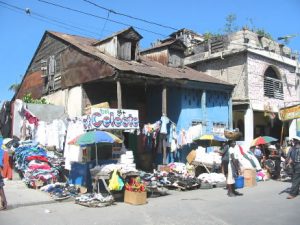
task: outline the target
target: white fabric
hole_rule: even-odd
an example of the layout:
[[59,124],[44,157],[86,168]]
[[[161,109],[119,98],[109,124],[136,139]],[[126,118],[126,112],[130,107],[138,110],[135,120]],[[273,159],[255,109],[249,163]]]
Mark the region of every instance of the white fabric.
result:
[[69,145],[68,143],[73,139],[79,135],[84,133],[84,128],[83,123],[79,120],[74,120],[76,121],[71,120],[70,122],[69,120],[67,131],[66,142],[64,151],[65,163],[65,169],[70,170],[71,170],[71,162],[81,162],[82,160],[82,151],[80,147],[81,146],[73,145]]
[[232,169],[230,161],[229,160],[228,168],[227,183],[228,184],[234,184],[235,183],[235,179],[233,178]]
[[164,116],[162,116],[160,120],[161,120],[161,124],[160,133],[168,134],[167,133],[167,125],[170,121],[168,117]]
[[233,160],[231,158],[231,154],[233,154],[234,158],[239,160],[240,159],[242,155],[241,156],[240,151],[238,145],[233,146],[235,147],[230,147],[228,151],[229,153],[229,161]]

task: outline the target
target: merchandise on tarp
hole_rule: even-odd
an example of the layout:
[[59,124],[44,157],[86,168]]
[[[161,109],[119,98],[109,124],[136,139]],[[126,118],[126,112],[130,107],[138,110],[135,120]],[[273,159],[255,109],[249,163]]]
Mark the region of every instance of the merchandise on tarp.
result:
[[20,173],[23,177],[24,182],[30,187],[36,188],[38,186],[43,186],[50,183],[54,183],[60,179],[60,173],[59,169],[62,168],[53,167],[49,162],[46,150],[40,146],[35,143],[29,142],[21,142],[19,147],[15,149],[15,167]]

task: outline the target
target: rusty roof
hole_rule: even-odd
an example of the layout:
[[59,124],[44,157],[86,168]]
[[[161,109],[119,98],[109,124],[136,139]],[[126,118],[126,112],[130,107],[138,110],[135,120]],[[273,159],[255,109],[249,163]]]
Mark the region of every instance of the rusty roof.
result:
[[186,48],[186,47],[183,42],[178,39],[170,38],[167,39],[162,41],[158,44],[157,44],[150,48],[146,49],[140,52],[143,53],[148,52],[153,50],[156,49],[157,49],[169,46],[175,45],[179,47],[180,49],[185,50]]
[[133,27],[128,27],[130,28],[127,28],[118,32],[114,33],[111,35],[101,40],[98,40],[93,43],[93,45],[96,45],[106,41],[116,36],[122,36],[126,37],[127,34],[127,37],[129,33],[129,35],[131,34],[133,40],[137,41],[143,38]]
[[141,60],[137,61],[130,61],[120,60],[111,56],[106,55],[94,46],[93,44],[96,40],[95,39],[83,37],[75,35],[71,35],[63,33],[58,32],[46,31],[48,33],[64,42],[66,42],[71,45],[83,52],[92,56],[100,59],[120,71],[127,72],[132,72],[138,74],[142,74],[146,76],[153,76],[172,79],[178,79],[194,81],[202,82],[219,84],[233,87],[234,85],[231,84],[213,77],[206,74],[185,66],[181,68],[176,68],[163,65],[159,63],[146,58],[147,57],[141,57]]

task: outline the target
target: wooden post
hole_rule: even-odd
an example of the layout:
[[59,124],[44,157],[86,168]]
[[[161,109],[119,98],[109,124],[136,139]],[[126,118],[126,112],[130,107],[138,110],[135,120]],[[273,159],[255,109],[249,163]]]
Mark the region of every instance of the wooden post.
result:
[[[162,95],[162,114],[167,115],[167,90],[166,86],[163,86]],[[166,162],[166,151],[167,151],[166,147],[164,143],[161,143],[163,147],[163,163],[165,166]]]
[[283,137],[284,127],[284,123],[282,120],[282,124],[281,135],[280,144],[282,147],[283,141]]
[[163,86],[162,95],[162,114],[163,112],[166,116],[167,114],[167,91],[166,86]]
[[119,80],[117,80],[117,99],[118,109],[122,109],[122,91],[121,84]]

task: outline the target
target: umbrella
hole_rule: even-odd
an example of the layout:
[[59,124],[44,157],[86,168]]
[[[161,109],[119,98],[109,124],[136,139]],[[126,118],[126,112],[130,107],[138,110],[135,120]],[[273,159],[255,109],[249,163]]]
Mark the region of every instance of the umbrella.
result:
[[210,146],[221,146],[222,142],[226,142],[227,140],[227,139],[217,135],[211,134],[207,134],[203,135],[198,138],[193,139],[193,141],[201,145]]
[[68,144],[72,144],[76,145],[85,146],[95,144],[96,150],[96,162],[98,166],[97,144],[98,143],[107,143],[111,144],[116,143],[122,143],[122,140],[116,136],[108,132],[104,131],[94,130],[96,131],[89,131],[78,136],[71,140]]
[[278,139],[268,136],[260,136],[256,138],[251,142],[251,146],[254,146],[261,145],[277,141]]

